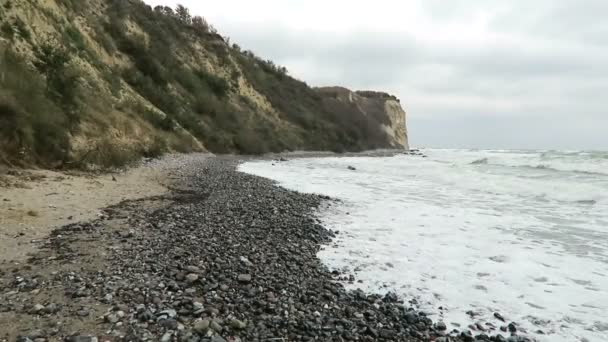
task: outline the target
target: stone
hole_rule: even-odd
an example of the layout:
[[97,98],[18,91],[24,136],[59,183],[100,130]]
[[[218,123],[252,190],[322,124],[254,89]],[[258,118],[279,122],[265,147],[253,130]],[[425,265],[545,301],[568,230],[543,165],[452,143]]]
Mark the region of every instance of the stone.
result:
[[239,274],[238,277],[238,281],[242,283],[247,283],[251,282],[252,278],[253,277],[249,274]]
[[245,329],[247,326],[248,325],[244,322],[237,319],[233,319],[230,321],[230,325],[233,329],[242,330],[240,329]]
[[186,276],[186,281],[190,283],[192,283],[198,280],[199,278],[199,276],[197,274],[191,273],[187,275]]
[[105,316],[105,321],[113,324],[119,322],[120,318],[116,313],[112,313]]
[[190,265],[185,267],[185,271],[189,273],[197,273],[195,274],[201,273],[201,272],[200,268],[196,266]]
[[213,330],[219,333],[221,333],[223,331],[223,327],[216,321],[214,320],[210,322],[209,327]]
[[496,312],[494,313],[494,317],[503,322],[505,322],[505,319],[504,318],[500,313]]
[[34,305],[31,311],[33,313],[38,313],[45,309],[45,306],[40,304],[35,304],[37,305]]
[[79,336],[72,336],[67,338],[66,341],[71,342],[98,342],[98,338],[96,336],[88,335],[81,335]]
[[46,336],[45,332],[41,330],[32,330],[34,331],[30,331],[27,335],[30,339],[43,338]]
[[447,325],[443,322],[441,321],[436,324],[436,329],[439,331],[446,331],[447,329]]
[[177,311],[173,309],[168,309],[160,312],[157,316],[158,319],[160,319],[175,318],[177,315]]
[[203,334],[207,332],[209,328],[210,324],[210,321],[205,319],[199,320],[201,319],[194,321],[193,330],[196,332],[200,334]]
[[178,322],[174,319],[164,319],[159,322],[159,325],[167,330],[176,330],[178,327]]

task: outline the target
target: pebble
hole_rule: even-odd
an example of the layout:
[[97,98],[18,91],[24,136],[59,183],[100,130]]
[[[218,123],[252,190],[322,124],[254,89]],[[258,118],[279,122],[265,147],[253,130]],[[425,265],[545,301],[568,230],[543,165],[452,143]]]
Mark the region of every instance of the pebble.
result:
[[199,278],[199,276],[197,274],[191,273],[186,276],[186,280],[190,283],[192,283],[198,280]]
[[237,319],[232,319],[230,323],[230,325],[232,328],[240,330],[241,329],[245,329],[247,326],[247,324]]
[[117,314],[113,313],[112,313],[105,315],[105,321],[112,324],[117,323],[120,319],[120,318]]
[[219,333],[221,333],[223,329],[223,327],[216,321],[214,320],[210,322],[209,327],[213,330]]
[[71,336],[67,338],[66,339],[67,342],[99,342],[98,338],[96,336],[88,335],[81,335],[79,336]]
[[242,283],[247,283],[251,282],[252,278],[253,277],[249,274],[241,274],[239,275],[238,276],[238,281]]
[[45,309],[45,306],[40,304],[35,304],[37,305],[34,305],[32,309],[32,313],[36,313],[40,312]]
[[210,321],[205,319],[201,320],[198,320],[194,322],[193,329],[196,332],[200,334],[206,333],[209,328],[210,324]]

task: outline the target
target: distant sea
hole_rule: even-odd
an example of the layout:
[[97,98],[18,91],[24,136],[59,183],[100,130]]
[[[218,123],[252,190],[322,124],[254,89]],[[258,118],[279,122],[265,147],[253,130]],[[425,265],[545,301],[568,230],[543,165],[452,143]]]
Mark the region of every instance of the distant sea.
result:
[[444,321],[450,329],[466,330],[469,325],[478,323],[485,328],[506,325],[493,315],[498,312],[508,322],[514,322],[530,336],[540,341],[608,341],[608,153],[588,151],[545,151],[424,149],[425,158],[420,156],[299,158],[284,162],[252,161],[240,166],[241,171],[277,180],[284,187],[304,192],[319,193],[341,199],[341,203],[325,207],[317,213],[327,228],[340,231],[339,237],[318,255],[328,267],[354,274],[358,282],[348,286],[375,292],[395,291],[419,309],[428,313],[434,321]]

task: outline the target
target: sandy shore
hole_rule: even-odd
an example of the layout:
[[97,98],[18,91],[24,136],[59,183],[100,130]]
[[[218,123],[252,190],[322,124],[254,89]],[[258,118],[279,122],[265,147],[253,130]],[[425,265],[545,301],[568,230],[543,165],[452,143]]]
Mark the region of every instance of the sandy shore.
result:
[[54,228],[75,222],[92,220],[101,214],[101,209],[121,201],[159,195],[167,192],[167,180],[162,169],[143,165],[124,172],[99,175],[80,173],[64,173],[45,170],[5,170],[4,174],[0,174],[0,252],[0,262],[5,261],[19,262],[24,260]]

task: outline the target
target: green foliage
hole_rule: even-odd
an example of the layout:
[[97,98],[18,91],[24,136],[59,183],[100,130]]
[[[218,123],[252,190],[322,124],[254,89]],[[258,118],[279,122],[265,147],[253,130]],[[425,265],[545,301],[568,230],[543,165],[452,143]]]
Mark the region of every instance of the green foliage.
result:
[[95,36],[96,40],[104,49],[109,55],[113,55],[117,50],[116,45],[111,35],[106,32],[103,25],[99,24],[95,26]]
[[2,36],[10,40],[12,40],[13,39],[15,34],[15,30],[10,22],[6,21],[5,22],[4,21],[0,27],[0,30],[2,34]]
[[192,23],[192,17],[188,8],[180,4],[176,8],[175,12],[178,19],[183,23],[187,25],[191,25]]
[[57,0],[58,3],[77,13],[82,13],[88,6],[88,0]]
[[67,160],[70,148],[69,139],[69,132],[66,128],[67,116],[64,111],[46,98],[45,80],[28,69],[21,57],[6,49],[1,51],[0,66],[0,118],[0,150],[4,151],[17,162],[30,160],[30,161],[45,164],[58,161]]
[[34,64],[41,73],[46,76],[47,86],[47,92],[50,98],[64,108],[70,115],[70,127],[73,129],[80,119],[76,113],[78,109],[79,83],[80,76],[77,70],[69,67],[71,57],[68,51],[62,47],[51,43],[47,43],[35,49],[35,53],[37,60]]
[[87,53],[88,49],[87,44],[84,37],[81,32],[78,28],[70,24],[66,26],[63,33],[64,39],[68,45],[78,53]]
[[111,94],[115,97],[118,97],[122,88],[121,82],[121,78],[120,73],[115,72],[114,70],[109,67],[104,67],[102,71],[102,76],[107,83],[108,83]]
[[14,24],[17,34],[23,39],[29,42],[31,42],[31,33],[24,21],[21,18],[17,17],[14,22]]

